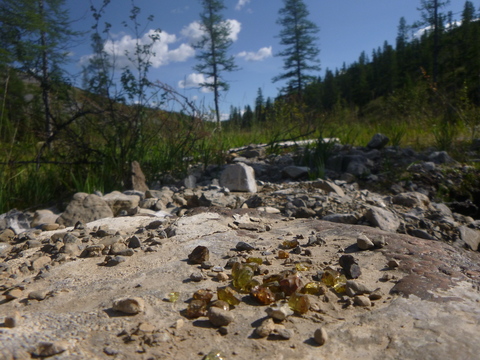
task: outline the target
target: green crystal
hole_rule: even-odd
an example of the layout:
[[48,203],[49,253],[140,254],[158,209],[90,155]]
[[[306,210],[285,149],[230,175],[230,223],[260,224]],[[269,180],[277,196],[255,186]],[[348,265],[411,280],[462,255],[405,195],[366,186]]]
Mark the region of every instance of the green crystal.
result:
[[249,263],[255,263],[259,265],[262,265],[263,264],[263,260],[261,258],[257,257],[250,257],[248,258],[247,258],[246,262]]
[[241,302],[241,298],[239,294],[232,288],[230,286],[226,286],[224,287],[218,287],[217,290],[217,296],[219,300],[222,300],[233,306],[237,305]]
[[303,314],[304,314],[309,310],[310,306],[310,301],[308,295],[304,294],[297,293],[293,293],[290,297],[288,303],[288,304],[292,310],[298,313]]
[[315,295],[324,293],[324,289],[321,283],[312,281],[312,282],[307,283],[301,290],[300,292],[303,294],[306,294]]
[[283,250],[279,250],[278,253],[278,258],[281,259],[285,259],[289,258],[289,253]]
[[282,244],[285,249],[292,249],[298,246],[299,244],[298,240],[294,239],[295,240],[284,240]]
[[180,294],[179,292],[172,292],[170,293],[169,293],[167,297],[169,302],[170,302],[174,303],[178,301]]
[[205,360],[224,360],[228,359],[226,357],[221,351],[217,350],[212,350],[202,359]]
[[235,275],[233,278],[233,286],[238,289],[238,290],[243,292],[247,292],[247,286],[252,280],[254,273],[254,272],[251,267],[247,266],[243,266],[237,271],[236,271]]
[[322,276],[321,281],[326,285],[333,288],[337,293],[342,293],[346,291],[346,284],[347,280],[345,276],[337,271],[329,269],[327,269]]
[[263,286],[256,286],[251,290],[250,295],[255,299],[261,304],[264,305],[268,305],[274,302],[275,302],[275,296],[272,291],[268,288]]
[[308,271],[311,267],[311,265],[305,262],[299,262],[295,264],[297,271]]

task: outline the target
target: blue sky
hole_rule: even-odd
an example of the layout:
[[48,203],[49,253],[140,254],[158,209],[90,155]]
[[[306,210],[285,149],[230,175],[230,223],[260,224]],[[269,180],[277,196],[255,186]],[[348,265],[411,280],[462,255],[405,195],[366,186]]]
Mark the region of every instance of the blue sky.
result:
[[[333,70],[341,67],[344,61],[347,65],[357,60],[363,50],[370,56],[373,49],[383,45],[385,40],[394,45],[399,21],[402,16],[411,24],[420,19],[420,0],[304,0],[311,15],[309,19],[319,25],[318,43],[322,71],[316,75],[323,75],[326,68]],[[283,83],[272,83],[272,78],[282,72],[283,58],[274,56],[281,50],[277,36],[280,30],[276,23],[279,9],[284,5],[282,0],[224,0],[227,9],[222,14],[231,23],[233,44],[230,50],[241,70],[225,74],[225,79],[230,83],[230,91],[221,94],[221,112],[228,113],[231,105],[242,108],[246,105],[253,105],[260,87],[265,97],[275,97]],[[212,95],[193,86],[203,79],[201,75],[195,73],[192,68],[196,65],[195,52],[191,45],[199,35],[198,23],[201,6],[200,0],[135,0],[135,4],[141,8],[141,21],[145,26],[148,15],[154,15],[154,21],[145,29],[145,33],[159,27],[162,33],[155,49],[156,54],[150,74],[151,80],[159,80],[174,88],[184,95],[208,106],[212,106]],[[128,20],[132,0],[111,0],[105,20],[112,24],[112,43],[119,53],[132,48],[136,38],[121,23]],[[74,29],[88,31],[93,22],[90,11],[90,1],[66,0]],[[91,52],[87,35],[84,40],[72,49],[72,71],[79,71]],[[452,11],[455,19],[460,19],[465,0],[451,0],[450,5],[442,11]],[[480,2],[476,0],[474,4],[478,11]],[[101,0],[90,0],[97,6]]]

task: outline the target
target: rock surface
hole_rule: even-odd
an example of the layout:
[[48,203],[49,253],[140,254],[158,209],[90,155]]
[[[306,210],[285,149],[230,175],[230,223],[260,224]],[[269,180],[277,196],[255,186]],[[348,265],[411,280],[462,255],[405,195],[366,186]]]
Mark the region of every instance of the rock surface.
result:
[[[203,174],[194,173],[198,182],[194,188],[170,186],[155,190],[102,195],[76,194],[58,222],[68,226],[52,230],[28,227],[33,214],[13,217],[27,219],[24,231],[15,232],[4,222],[0,252],[0,359],[16,359],[51,356],[56,359],[201,359],[207,354],[225,354],[225,358],[240,359],[419,359],[474,359],[480,352],[480,343],[476,340],[480,322],[480,255],[478,251],[480,225],[475,204],[466,202],[443,204],[433,194],[432,184],[442,180],[441,164],[422,162],[408,167],[414,183],[396,183],[387,195],[368,189],[353,174],[322,180],[297,182],[284,178],[281,169],[294,165],[293,156],[286,154],[267,157],[264,151],[249,148],[238,151],[251,166],[258,180],[257,193],[228,191],[214,178],[206,181]],[[369,171],[368,179],[382,176],[374,167],[385,153],[398,162],[421,156],[406,150],[376,145],[366,149],[337,148],[338,169],[351,168],[355,161]],[[443,154],[435,154],[431,160],[457,166]],[[447,176],[458,176],[458,170]]]

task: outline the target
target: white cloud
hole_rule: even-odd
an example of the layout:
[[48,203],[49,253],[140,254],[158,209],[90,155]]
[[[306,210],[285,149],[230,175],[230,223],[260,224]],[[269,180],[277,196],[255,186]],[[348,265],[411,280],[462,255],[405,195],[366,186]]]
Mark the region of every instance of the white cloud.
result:
[[237,57],[242,57],[247,61],[263,61],[263,60],[272,56],[272,46],[268,47],[264,47],[260,49],[256,52],[248,52],[244,51],[237,54]]
[[244,6],[250,2],[250,0],[239,0],[236,6],[235,7],[236,10],[241,10]]
[[[185,27],[181,30],[181,35],[187,38],[188,44],[195,44],[199,42],[205,34],[205,32],[202,28],[202,24],[198,21],[194,21]],[[234,42],[238,40],[238,35],[241,30],[241,23],[234,19],[227,19],[226,21],[230,27],[230,31],[229,38]]]
[[[183,43],[173,50],[171,45],[178,41],[177,36],[166,32],[162,32],[158,34],[158,40],[155,42],[150,50],[152,53],[150,60],[152,67],[157,68],[168,64],[172,62],[182,62],[194,56],[195,51],[191,45]],[[115,66],[122,67],[132,65],[126,54],[133,56],[135,52],[135,48],[137,44],[141,46],[152,44],[151,36],[155,36],[155,30],[151,29],[139,39],[134,38],[130,35],[124,35],[115,40],[111,39],[106,41],[104,45],[105,51],[115,59]],[[93,55],[85,55],[80,61],[80,63],[86,63]]]
[[[184,88],[199,88],[200,84],[208,82],[208,78],[207,80],[204,75],[199,73],[190,73],[185,79],[178,82],[178,87],[183,89]],[[207,88],[202,87],[201,91],[205,93],[209,92],[211,91]]]

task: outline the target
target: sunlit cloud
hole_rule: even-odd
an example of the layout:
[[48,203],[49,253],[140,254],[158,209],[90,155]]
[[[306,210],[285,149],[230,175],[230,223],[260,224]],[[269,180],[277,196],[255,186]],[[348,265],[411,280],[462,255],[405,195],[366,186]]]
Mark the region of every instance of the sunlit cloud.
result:
[[237,54],[237,58],[238,57],[244,58],[247,61],[263,61],[263,60],[272,56],[272,46],[268,47],[264,47],[260,49],[256,52],[248,52],[244,51]]
[[[186,38],[189,44],[196,44],[201,41],[205,34],[205,32],[202,27],[202,24],[198,21],[194,21],[188,25],[183,28],[180,32],[182,36]],[[228,23],[230,30],[229,39],[235,42],[238,40],[238,35],[241,30],[241,23],[234,19],[227,19],[226,22]]]
[[[151,38],[156,35],[155,30],[151,29],[140,38],[135,38],[130,35],[124,35],[116,39],[110,39],[105,42],[104,47],[105,52],[113,58],[115,58],[115,65],[121,68],[132,64],[128,57],[134,55],[136,50],[136,46],[145,46],[152,45],[150,49],[150,55],[149,60],[153,68],[158,68],[169,64],[173,62],[184,62],[195,55],[195,51],[191,45],[183,43],[177,47],[172,49],[172,45],[176,43],[178,40],[176,35],[165,32],[158,33],[158,38],[155,42]],[[88,62],[92,55],[86,55],[79,60],[81,64]]]
[[187,76],[186,77],[185,79],[178,82],[178,87],[183,89],[188,88],[201,88],[201,91],[205,93],[211,92],[209,88],[201,87],[201,84],[207,83],[209,79],[205,78],[206,77],[202,74],[196,73],[192,73]]
[[236,10],[241,10],[246,4],[250,3],[250,0],[239,0],[235,7]]

